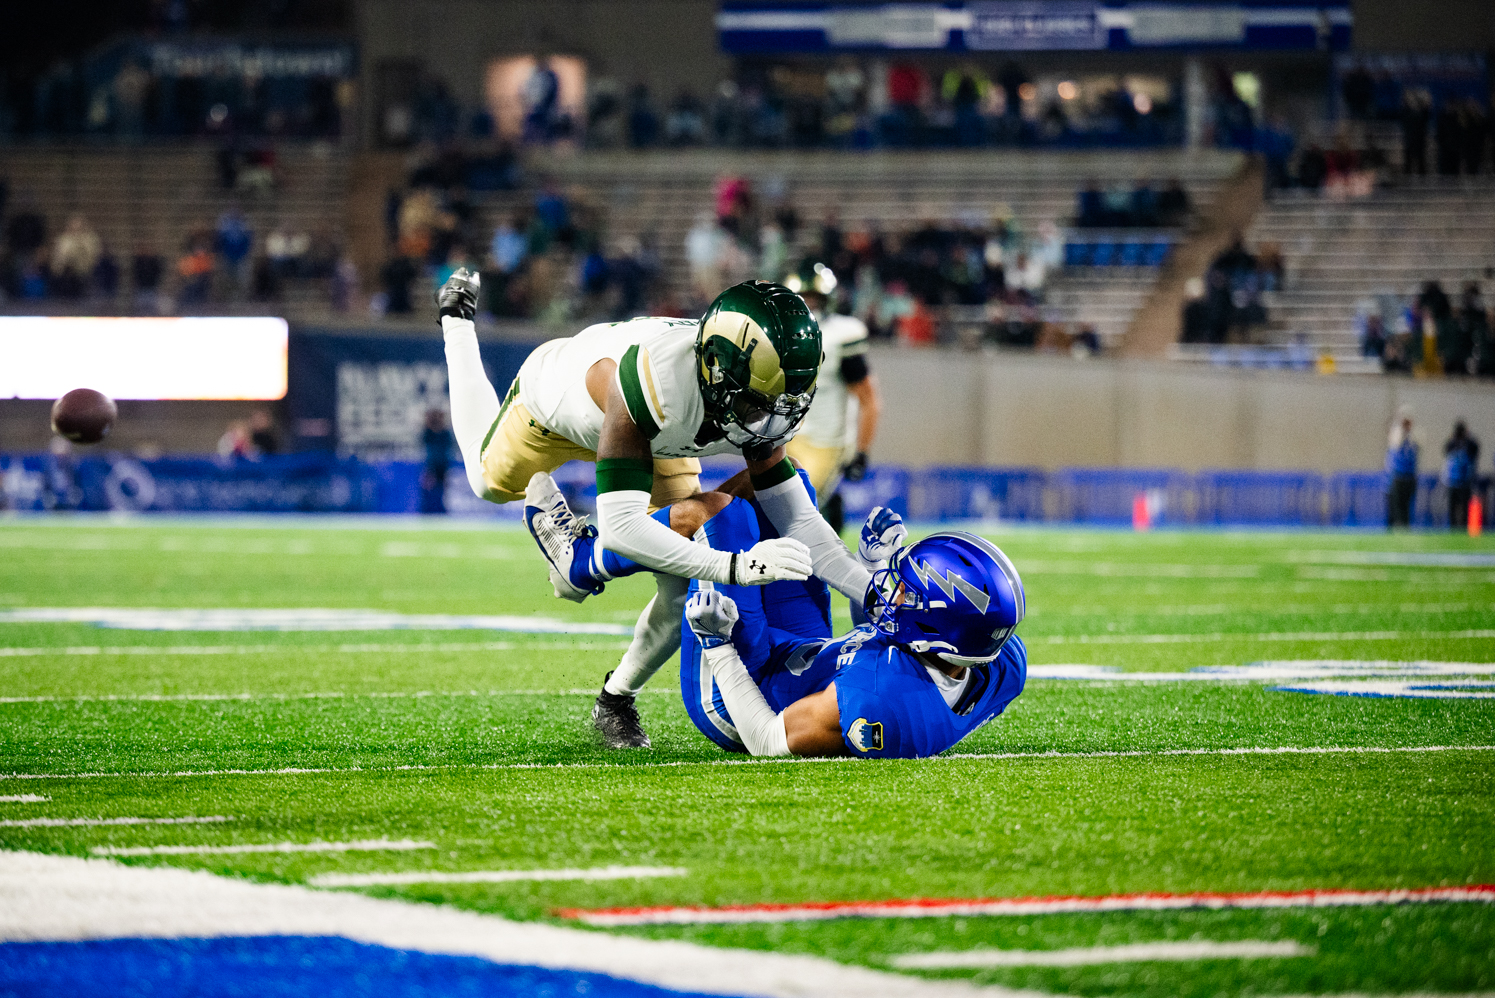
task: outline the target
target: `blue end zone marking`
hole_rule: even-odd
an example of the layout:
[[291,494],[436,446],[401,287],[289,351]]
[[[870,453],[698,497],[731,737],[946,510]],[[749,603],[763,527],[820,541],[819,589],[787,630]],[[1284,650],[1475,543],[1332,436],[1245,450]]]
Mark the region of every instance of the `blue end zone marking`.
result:
[[1342,696],[1366,698],[1406,698],[1401,694],[1377,692],[1338,690],[1328,690],[1312,687],[1275,686],[1267,688],[1271,691],[1292,692],[1320,695]]
[[596,973],[496,964],[480,958],[428,954],[357,943],[340,937],[269,936],[198,939],[120,939],[82,942],[12,943],[0,945],[0,995],[39,998],[84,995],[118,998],[287,998],[298,995],[322,998],[488,998],[501,995],[528,998],[706,998],[695,993],[680,992]]

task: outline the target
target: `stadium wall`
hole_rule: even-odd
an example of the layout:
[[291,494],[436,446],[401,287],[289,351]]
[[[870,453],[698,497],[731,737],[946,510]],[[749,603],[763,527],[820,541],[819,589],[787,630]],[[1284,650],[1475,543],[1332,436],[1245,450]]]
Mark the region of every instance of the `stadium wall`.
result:
[[[1150,360],[1089,360],[1010,353],[971,353],[878,346],[871,352],[886,407],[873,455],[876,463],[918,469],[940,466],[1059,468],[1140,468],[1338,471],[1382,469],[1388,424],[1404,406],[1412,412],[1424,451],[1423,470],[1435,471],[1454,420],[1463,419],[1486,444],[1495,442],[1495,390],[1487,384],[1374,376],[1322,376],[1290,371],[1211,368]],[[293,336],[291,394],[281,402],[189,401],[120,401],[120,419],[103,449],[145,455],[211,453],[229,421],[246,418],[257,407],[271,410],[287,443],[294,443],[304,416],[332,417],[336,389],[325,363],[313,364],[315,343],[342,343],[353,359],[440,367],[440,340],[408,332],[366,357],[377,341],[320,330],[300,330]],[[0,454],[45,451],[50,435],[46,400],[0,400]],[[485,339],[492,379],[506,385],[529,345]]]
[[1327,377],[1295,372],[1197,368],[1151,361],[1078,362],[1060,357],[874,349],[872,355],[885,400],[875,460],[918,468],[945,465],[1058,468],[1067,467],[1298,469],[1322,472],[1382,468],[1389,422],[1404,406],[1411,410],[1424,451],[1424,466],[1432,470],[1455,420],[1464,419],[1475,436],[1495,442],[1495,390],[1478,384],[1364,376]]

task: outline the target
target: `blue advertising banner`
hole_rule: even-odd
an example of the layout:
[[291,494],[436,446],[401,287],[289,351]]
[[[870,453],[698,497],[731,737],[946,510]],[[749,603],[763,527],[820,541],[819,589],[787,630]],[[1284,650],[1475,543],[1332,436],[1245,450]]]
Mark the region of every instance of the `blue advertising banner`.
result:
[[729,54],[779,54],[854,51],[1039,51],[1224,48],[1246,50],[1348,50],[1353,20],[1348,0],[1319,4],[1257,0],[1217,3],[1128,2],[1124,0],[956,0],[944,3],[853,4],[724,0],[716,18],[721,50]]
[[[289,346],[289,372],[287,402],[299,449],[330,450],[367,461],[416,460],[423,456],[421,435],[429,409],[448,410],[447,377],[443,343],[439,338],[347,336],[300,328],[293,330]],[[480,343],[486,374],[502,397],[534,343]]]
[[[1342,472],[1326,477],[1313,472],[1097,468],[1075,469],[936,467],[915,470],[883,465],[872,469],[865,481],[841,486],[847,524],[856,525],[875,506],[886,506],[917,522],[995,521],[1129,527],[1137,500],[1145,502],[1150,523],[1158,527],[1312,527],[1385,528],[1388,480],[1383,472]],[[250,460],[185,457],[145,460],[114,453],[74,460],[50,455],[0,456],[0,509],[24,511],[79,510],[142,512],[255,512],[414,513],[422,511],[422,463],[413,461],[384,461],[372,464],[322,451]],[[474,498],[458,463],[453,465],[444,484],[447,513],[520,521],[523,503],[496,505]],[[1419,476],[1412,523],[1423,528],[1446,528],[1448,521],[1447,491],[1434,474]],[[554,474],[576,512],[590,514],[595,508],[595,477],[592,465],[572,461]],[[743,466],[729,459],[712,459],[703,465],[702,486],[714,489]]]
[[63,510],[149,512],[371,513],[381,511],[380,476],[374,467],[321,452],[268,456],[258,460],[175,457],[145,460],[122,454],[107,454],[74,460],[48,455],[0,458],[3,506],[24,511]]
[[1020,0],[1017,2],[977,2],[969,4],[971,20],[964,34],[966,46],[973,51],[996,50],[1077,50],[1106,48],[1109,34],[1102,25],[1097,4],[1082,0]]

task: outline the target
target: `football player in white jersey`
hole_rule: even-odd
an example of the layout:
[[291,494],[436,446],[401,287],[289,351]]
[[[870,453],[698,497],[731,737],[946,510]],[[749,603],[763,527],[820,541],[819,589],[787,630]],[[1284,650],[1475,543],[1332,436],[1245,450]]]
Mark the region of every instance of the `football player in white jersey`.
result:
[[[547,342],[530,354],[502,402],[483,371],[473,321],[479,289],[478,277],[460,268],[437,293],[448,367],[452,423],[470,485],[479,497],[499,503],[525,499],[527,524],[549,562],[556,595],[580,601],[610,579],[609,565],[633,564],[655,572],[659,590],[638,619],[633,641],[597,699],[592,721],[611,747],[646,747],[650,744],[638,718],[633,697],[680,646],[680,622],[689,579],[751,585],[816,575],[855,600],[862,598],[867,574],[821,517],[782,449],[810,408],[821,358],[820,328],[800,297],[780,285],[750,281],[722,292],[699,321],[647,317],[589,327],[576,336]],[[698,498],[699,456],[742,452],[759,505],[780,535],[739,554],[720,553],[690,539],[717,507]],[[572,514],[549,473],[572,459],[597,462],[599,526],[594,530]],[[649,511],[668,506],[671,512],[652,518]]]
[[[865,324],[854,316],[827,313],[829,296],[836,286],[836,276],[826,265],[817,263],[812,272],[787,278],[786,285],[800,293],[819,323],[824,351],[814,402],[794,438],[786,446],[787,454],[808,472],[824,517],[839,534],[844,522],[838,489],[842,479],[855,482],[865,478],[869,451],[874,440],[881,409],[881,399],[875,377],[867,364],[868,331]],[[857,416],[854,435],[849,432],[848,421],[854,402]]]

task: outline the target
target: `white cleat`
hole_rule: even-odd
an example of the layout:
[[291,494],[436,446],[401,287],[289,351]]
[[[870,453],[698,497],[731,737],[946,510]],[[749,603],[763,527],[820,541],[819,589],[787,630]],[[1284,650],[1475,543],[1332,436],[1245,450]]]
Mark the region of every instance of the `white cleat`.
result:
[[576,540],[596,535],[596,529],[586,524],[586,517],[577,517],[570,508],[562,492],[548,472],[537,472],[527,485],[524,514],[526,524],[550,566],[549,576],[556,597],[580,603],[590,595],[602,592],[601,584],[594,590],[581,589],[570,581],[570,571],[575,555]]

